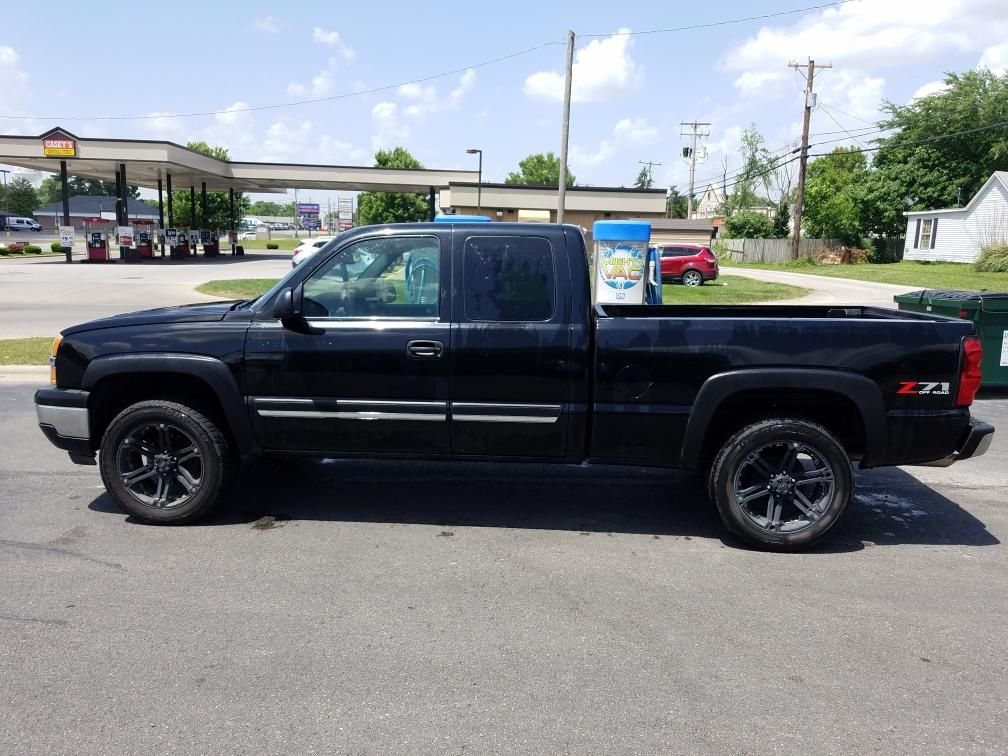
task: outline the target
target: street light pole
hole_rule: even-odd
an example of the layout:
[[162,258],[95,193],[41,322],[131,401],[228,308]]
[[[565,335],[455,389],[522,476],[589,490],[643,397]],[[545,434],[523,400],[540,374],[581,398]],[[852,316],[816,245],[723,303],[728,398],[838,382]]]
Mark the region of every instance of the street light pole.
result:
[[481,211],[481,199],[482,177],[482,159],[483,153],[482,149],[476,148],[471,148],[466,150],[467,154],[478,154],[478,182],[477,205],[477,211]]

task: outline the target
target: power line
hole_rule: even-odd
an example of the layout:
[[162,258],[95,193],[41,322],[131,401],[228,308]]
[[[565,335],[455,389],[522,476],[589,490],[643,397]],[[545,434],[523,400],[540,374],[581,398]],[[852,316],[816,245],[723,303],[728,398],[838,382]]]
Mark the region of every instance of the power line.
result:
[[488,66],[528,54],[548,47],[567,44],[566,42],[553,41],[480,62],[446,71],[402,82],[328,96],[278,103],[220,110],[158,115],[100,116],[62,116],[12,115],[0,114],[1,119],[25,119],[63,121],[93,120],[98,121],[119,121],[198,117],[286,108],[323,102],[336,101],[353,97],[382,92],[408,85],[418,84]]
[[821,105],[823,111],[835,124],[841,128],[845,134],[863,147],[865,145],[860,140],[844,128],[842,124],[833,116],[831,110],[824,104]]
[[774,18],[844,5],[855,0],[836,0],[832,2],[790,10],[725,20],[687,25],[678,27],[637,31],[622,31],[592,34],[581,34],[578,36],[594,38],[618,36],[637,36],[688,31],[769,19]]
[[[876,147],[852,148],[852,149],[863,153],[874,152],[885,149],[896,149],[918,145],[990,130],[998,128],[1008,128],[1008,120],[989,125],[947,134],[933,136],[921,139],[902,142],[898,142],[875,146]],[[825,157],[835,154],[830,152],[828,153],[811,153],[809,157]]]

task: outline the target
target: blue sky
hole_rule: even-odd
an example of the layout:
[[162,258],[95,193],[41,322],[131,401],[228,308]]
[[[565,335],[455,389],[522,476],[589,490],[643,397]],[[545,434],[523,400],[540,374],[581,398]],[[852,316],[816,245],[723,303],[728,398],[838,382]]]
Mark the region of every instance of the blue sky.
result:
[[[697,119],[711,122],[706,162],[697,169],[698,180],[714,177],[738,165],[736,150],[740,130],[754,122],[776,150],[800,134],[803,79],[785,65],[790,60],[834,63],[816,82],[821,105],[813,114],[812,133],[853,142],[841,131],[863,129],[876,118],[882,97],[903,103],[922,91],[931,91],[945,71],[1008,66],[1008,5],[1002,0],[860,0],[795,15],[683,32],[630,35],[617,34],[705,23],[817,5],[816,0],[693,3],[582,0],[578,2],[519,2],[487,4],[485,14],[478,3],[209,3],[137,4],[60,2],[23,4],[17,9],[18,23],[0,27],[0,111],[2,132],[37,134],[58,122],[82,136],[199,139],[226,146],[237,159],[370,165],[375,147],[404,144],[428,167],[476,168],[467,146],[484,149],[484,179],[499,182],[527,152],[559,150],[563,61],[567,29],[578,33],[571,129],[571,168],[584,185],[630,185],[643,159],[663,163],[654,169],[657,186],[686,185],[679,121]],[[326,102],[252,111],[243,109],[382,87],[454,69],[453,74],[425,82]],[[557,43],[489,66],[475,64],[551,42]],[[153,116],[137,120],[70,120],[67,116]],[[176,113],[227,111],[214,116],[176,118]],[[97,40],[99,57],[90,63],[87,40]],[[115,44],[125,37],[129,46],[117,58]],[[60,39],[66,41],[67,54],[57,54]]]

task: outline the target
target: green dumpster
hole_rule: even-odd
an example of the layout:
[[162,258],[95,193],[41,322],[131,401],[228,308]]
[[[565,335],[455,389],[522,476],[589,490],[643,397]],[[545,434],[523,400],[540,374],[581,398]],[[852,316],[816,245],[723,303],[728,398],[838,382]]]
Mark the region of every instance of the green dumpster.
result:
[[983,345],[984,353],[982,364],[983,386],[1008,386],[1008,292],[989,292],[922,290],[895,296],[894,300],[901,310],[934,314],[950,317],[970,320],[974,323],[976,332]]

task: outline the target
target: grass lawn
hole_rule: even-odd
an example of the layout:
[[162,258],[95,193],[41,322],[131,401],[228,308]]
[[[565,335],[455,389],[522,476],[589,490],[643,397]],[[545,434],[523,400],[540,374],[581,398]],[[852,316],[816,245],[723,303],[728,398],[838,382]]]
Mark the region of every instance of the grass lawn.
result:
[[47,365],[53,341],[52,337],[33,337],[31,338],[7,339],[0,339],[0,365]]
[[954,263],[924,263],[912,261],[903,261],[898,263],[883,264],[831,265],[811,265],[802,262],[750,264],[726,263],[726,266],[786,271],[807,274],[913,286],[922,288],[1000,291],[1008,291],[1008,273],[982,273],[974,271],[971,265]]
[[[663,288],[663,301],[667,304],[719,304],[750,303],[797,298],[806,295],[809,290],[796,286],[767,282],[735,276],[722,276],[716,281],[707,283],[700,287],[688,287],[681,285],[666,284]],[[226,279],[210,281],[195,288],[199,292],[228,299],[249,299],[260,295],[274,285],[278,279]],[[404,290],[399,292],[400,297],[405,298]],[[397,289],[403,288],[397,281]]]
[[291,251],[307,238],[303,237],[298,239],[292,238],[278,238],[271,241],[263,240],[248,240],[235,242],[247,250],[267,250],[266,244],[278,244],[278,250],[268,250],[271,251]]
[[223,299],[249,299],[257,297],[273,286],[280,279],[272,278],[254,278],[252,279],[232,279],[212,280],[196,287],[196,291],[209,295],[219,297]]
[[790,285],[760,281],[743,277],[729,275],[719,277],[716,281],[707,283],[698,287],[688,287],[677,284],[663,284],[663,304],[732,304],[749,303],[798,298],[807,294],[808,289]]

